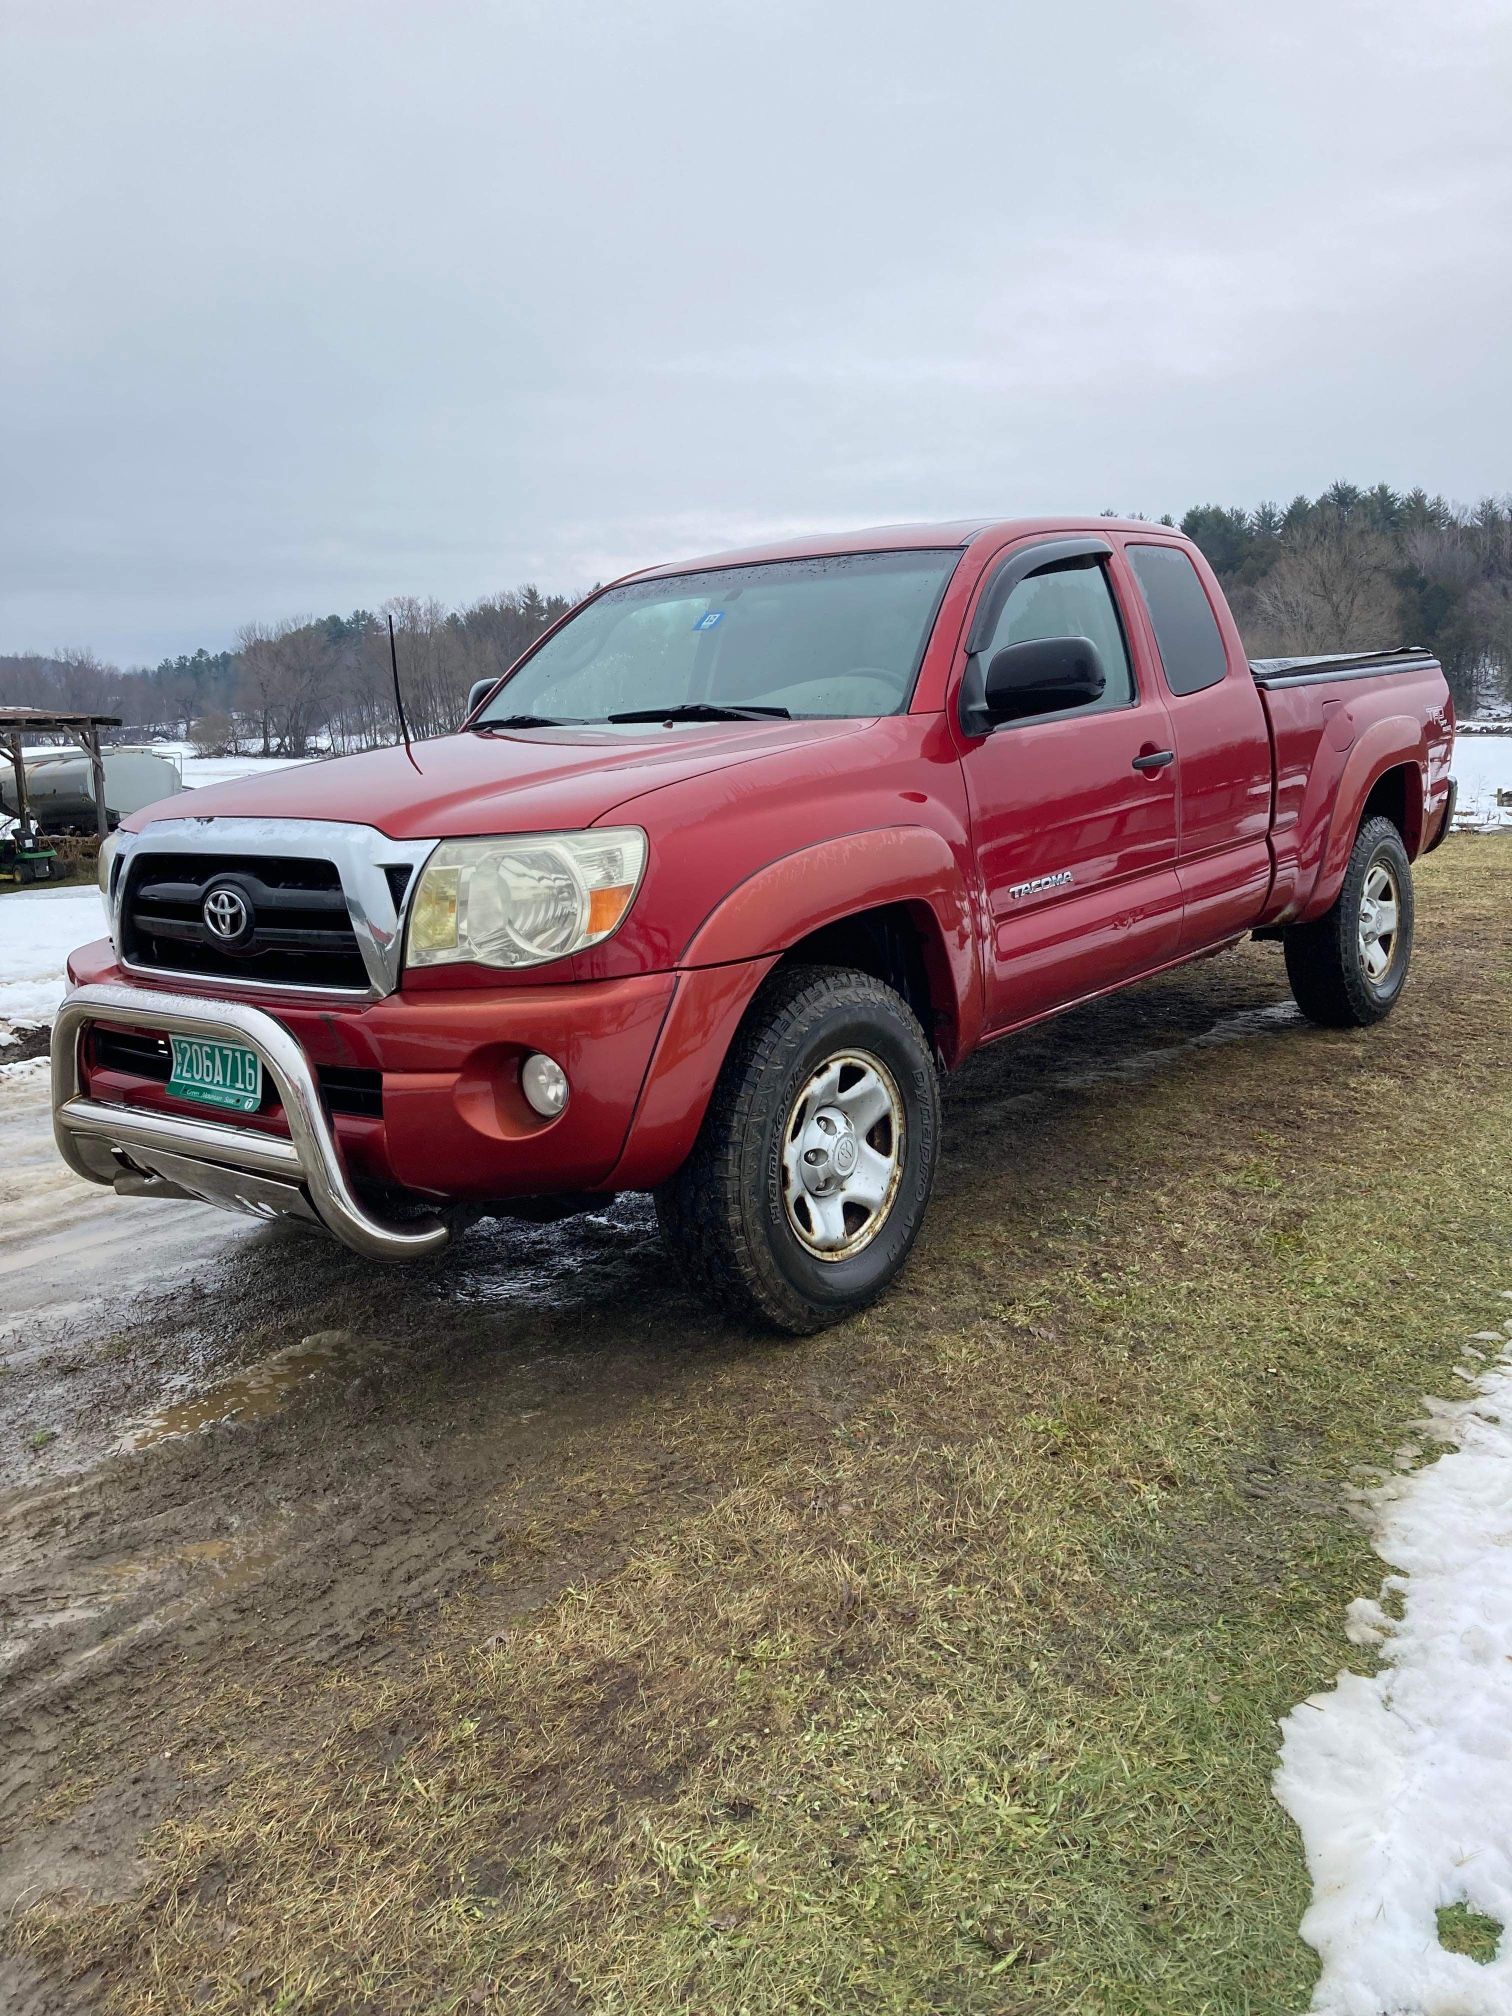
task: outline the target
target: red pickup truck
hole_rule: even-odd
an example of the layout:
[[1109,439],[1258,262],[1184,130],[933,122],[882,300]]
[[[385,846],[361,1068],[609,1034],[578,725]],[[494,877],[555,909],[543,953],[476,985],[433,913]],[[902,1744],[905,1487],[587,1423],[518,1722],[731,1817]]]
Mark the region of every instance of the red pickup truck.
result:
[[60,1152],[80,1175],[141,1195],[182,1196],[319,1222],[364,1255],[387,1259],[432,1253],[469,1214],[562,1212],[625,1189],[654,1191],[665,1235],[693,1282],[725,1306],[796,1333],[830,1322],[877,1297],[904,1264],[928,1204],[940,1142],[939,1072],[1025,1024],[1254,934],[1280,938],[1297,1002],[1321,1023],[1367,1025],[1389,1012],[1406,978],[1413,933],[1412,859],[1442,839],[1451,815],[1452,704],[1439,665],[1422,651],[1248,663],[1216,578],[1191,543],[1160,525],[1100,519],[949,524],[803,539],[639,573],[592,595],[474,698],[460,734],[204,790],[129,819],[102,866],[112,937],[75,954],[54,1037],[54,1120]]

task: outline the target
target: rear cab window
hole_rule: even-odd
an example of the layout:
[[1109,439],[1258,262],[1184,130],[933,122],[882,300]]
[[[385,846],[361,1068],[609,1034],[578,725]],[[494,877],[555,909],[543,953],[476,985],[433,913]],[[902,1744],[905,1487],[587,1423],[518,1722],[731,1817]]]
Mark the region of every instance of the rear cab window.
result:
[[1153,626],[1167,685],[1174,696],[1192,694],[1223,681],[1228,671],[1227,650],[1208,596],[1188,554],[1173,546],[1129,543],[1124,553],[1138,584]]

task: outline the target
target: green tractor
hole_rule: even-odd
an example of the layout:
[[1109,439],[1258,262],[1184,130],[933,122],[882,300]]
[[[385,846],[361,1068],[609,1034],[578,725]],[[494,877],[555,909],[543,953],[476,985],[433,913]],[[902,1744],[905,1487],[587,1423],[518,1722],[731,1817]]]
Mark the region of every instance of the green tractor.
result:
[[70,870],[29,818],[16,824],[11,832],[0,837],[0,876],[11,876],[19,885],[66,879]]

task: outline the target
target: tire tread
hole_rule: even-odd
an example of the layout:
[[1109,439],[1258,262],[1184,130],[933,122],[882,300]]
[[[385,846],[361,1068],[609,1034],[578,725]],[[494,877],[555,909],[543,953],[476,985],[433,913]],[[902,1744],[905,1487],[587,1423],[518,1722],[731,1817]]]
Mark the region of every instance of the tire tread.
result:
[[834,1313],[810,1304],[779,1272],[752,1233],[742,1178],[742,1145],[751,1126],[761,1124],[760,1103],[791,1069],[818,1014],[845,1007],[871,1007],[902,1018],[926,1058],[930,1055],[924,1034],[907,1003],[883,983],[859,970],[836,966],[798,965],[777,968],[760,987],[724,1061],[695,1146],[681,1168],[655,1195],[662,1233],[687,1284],[701,1297],[732,1316],[754,1319],[793,1334],[804,1334],[867,1305],[889,1286],[887,1279]]
[[[1411,954],[1413,925],[1410,863],[1395,823],[1384,817],[1373,817],[1362,825],[1356,837],[1338,899],[1322,917],[1287,928],[1282,939],[1286,968],[1293,995],[1305,1016],[1321,1026],[1341,1028],[1370,1026],[1390,1012],[1401,992]],[[1383,999],[1369,986],[1357,956],[1357,919],[1361,888],[1368,864],[1388,842],[1395,852],[1400,898],[1406,914],[1404,962],[1391,994]]]

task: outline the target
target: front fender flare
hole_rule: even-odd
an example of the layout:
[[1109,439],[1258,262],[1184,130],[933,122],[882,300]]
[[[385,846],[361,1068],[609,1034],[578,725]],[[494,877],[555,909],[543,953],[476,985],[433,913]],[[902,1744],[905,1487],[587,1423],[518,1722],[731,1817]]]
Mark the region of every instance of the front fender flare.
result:
[[783,953],[816,930],[883,906],[906,904],[916,915],[948,1064],[975,1045],[982,1018],[980,973],[968,886],[955,852],[944,835],[928,827],[892,827],[858,832],[801,849],[761,867],[720,901],[694,930],[681,954],[678,992],[652,1059],[620,1164],[609,1178],[609,1188],[649,1188],[670,1176],[691,1150],[731,1041],[758,987]]
[[859,831],[807,847],[762,866],[725,897],[694,931],[678,964],[698,967],[783,953],[812,932],[867,911],[901,903],[914,911],[920,926],[927,972],[940,1026],[949,1033],[945,1047],[952,1062],[975,1043],[981,1020],[981,977],[968,888],[962,864],[947,838],[929,826],[898,826]]

